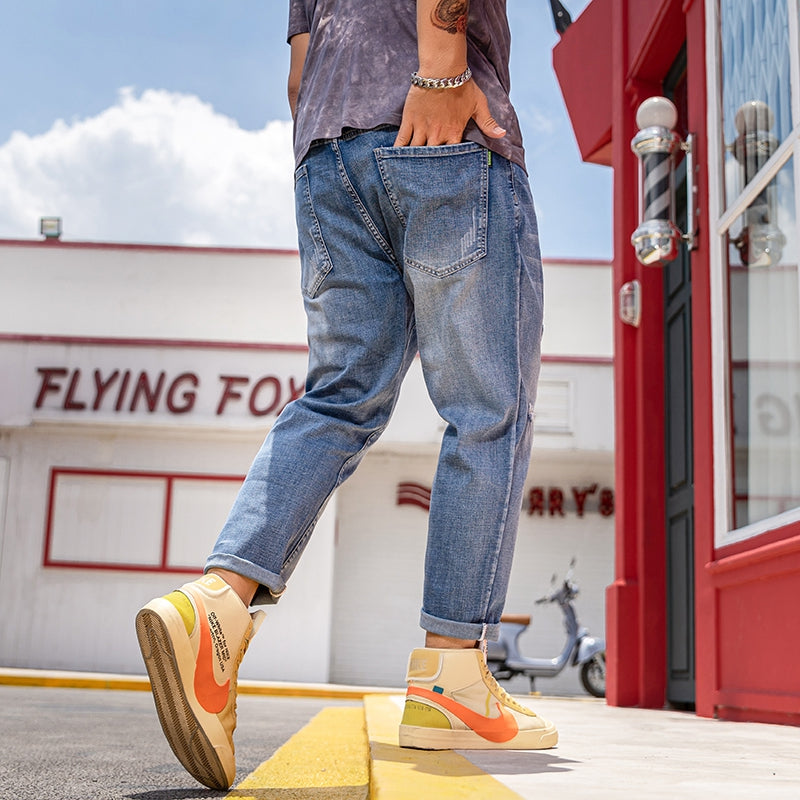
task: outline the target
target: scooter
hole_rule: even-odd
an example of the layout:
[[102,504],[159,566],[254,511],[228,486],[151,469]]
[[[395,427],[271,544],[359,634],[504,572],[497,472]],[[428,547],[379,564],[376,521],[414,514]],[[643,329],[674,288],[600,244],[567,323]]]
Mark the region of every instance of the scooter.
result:
[[[535,691],[535,679],[541,677],[554,677],[561,673],[568,664],[579,668],[581,683],[587,692],[596,697],[605,697],[605,639],[590,636],[587,629],[579,625],[573,601],[579,592],[578,586],[571,579],[575,562],[573,558],[568,572],[561,586],[550,594],[536,600],[536,604],[558,603],[564,616],[564,624],[567,637],[562,652],[555,658],[530,658],[522,655],[518,645],[519,636],[530,626],[531,615],[510,614],[501,616],[500,639],[495,642],[488,642],[487,656],[488,666],[497,680],[508,680],[517,675],[524,675],[529,678],[531,692]],[[554,574],[553,583],[557,580]]]

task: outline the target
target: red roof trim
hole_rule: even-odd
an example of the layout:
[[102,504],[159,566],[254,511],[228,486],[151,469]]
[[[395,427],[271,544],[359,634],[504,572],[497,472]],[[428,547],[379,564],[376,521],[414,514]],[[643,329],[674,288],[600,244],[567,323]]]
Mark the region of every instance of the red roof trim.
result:
[[[47,344],[89,346],[160,348],[223,350],[239,350],[299,352],[308,352],[307,344],[285,343],[232,342],[212,340],[101,337],[62,335],[47,335],[0,333],[0,343]],[[551,364],[604,365],[613,365],[614,357],[606,356],[555,355],[542,355],[542,362]]]
[[0,246],[34,248],[83,249],[134,251],[209,253],[252,255],[298,255],[298,250],[292,249],[243,247],[223,246],[205,246],[162,244],[100,242],[88,241],[65,241],[53,239],[0,239]]
[[[124,243],[82,241],[70,241],[39,239],[0,239],[0,247],[48,248],[71,249],[110,250],[157,252],[172,252],[209,253],[240,255],[277,255],[298,256],[300,252],[296,249],[242,247],[224,246],[203,246],[164,244]],[[542,259],[545,265],[564,266],[586,266],[611,267],[613,261],[602,259],[555,257]]]
[[284,343],[231,342],[216,340],[172,339],[164,338],[134,338],[57,335],[47,335],[0,333],[0,343],[6,342],[17,343],[123,347],[167,348],[226,350],[287,351],[296,352],[307,352],[308,348],[306,344]]

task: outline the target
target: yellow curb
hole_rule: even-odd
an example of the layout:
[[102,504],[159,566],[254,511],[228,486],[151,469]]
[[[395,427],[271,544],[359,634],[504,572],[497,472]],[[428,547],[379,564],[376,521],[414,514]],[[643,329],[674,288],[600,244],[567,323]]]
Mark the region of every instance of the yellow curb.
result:
[[263,800],[268,797],[272,800],[369,800],[369,759],[363,707],[325,708],[262,764],[232,790],[226,797],[241,800]]
[[2,669],[0,673],[0,685],[32,687],[65,688],[80,688],[149,691],[150,685],[147,678],[138,676],[109,675],[90,673],[79,673],[16,669]]
[[520,796],[454,751],[429,751],[400,748],[398,742],[398,729],[402,715],[401,706],[394,698],[383,696],[367,696],[364,701],[371,755],[370,800],[408,800],[421,798],[443,800],[450,798],[482,800],[520,800]]
[[[0,671],[0,685],[36,687],[92,689],[150,691],[150,683],[146,676],[125,675],[3,668]],[[280,697],[301,697],[362,700],[367,694],[396,694],[398,690],[394,688],[348,686],[331,684],[299,684],[240,680],[238,684],[238,693],[243,694]]]

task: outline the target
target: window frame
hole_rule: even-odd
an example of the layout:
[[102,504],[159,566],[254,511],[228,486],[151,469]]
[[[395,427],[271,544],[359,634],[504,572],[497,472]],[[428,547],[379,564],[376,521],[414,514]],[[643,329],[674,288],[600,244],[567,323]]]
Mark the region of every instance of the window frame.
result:
[[[738,528],[733,528],[733,464],[730,353],[727,265],[727,232],[769,182],[792,158],[796,202],[800,203],[800,0],[786,0],[789,30],[792,130],[770,158],[740,193],[734,202],[726,209],[723,179],[725,153],[722,142],[722,81],[721,20],[719,0],[706,2],[706,58],[708,157],[707,174],[710,229],[709,256],[711,305],[712,391],[714,462],[713,493],[715,526],[714,542],[716,549],[737,543],[800,521],[800,507]],[[800,242],[800,212],[795,221],[797,238]]]

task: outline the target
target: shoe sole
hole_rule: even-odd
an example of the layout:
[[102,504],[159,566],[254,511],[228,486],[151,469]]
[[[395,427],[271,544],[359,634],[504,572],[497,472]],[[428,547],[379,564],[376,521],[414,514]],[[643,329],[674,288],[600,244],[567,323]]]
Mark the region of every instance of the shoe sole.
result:
[[489,741],[471,730],[453,730],[404,725],[399,726],[399,743],[401,747],[430,750],[465,750],[469,749],[494,750],[535,750],[554,748],[558,741],[558,732],[554,725],[550,724],[545,728],[521,731],[510,741],[498,743]]
[[136,630],[139,644],[148,674],[159,720],[167,741],[178,760],[191,775],[202,784],[212,789],[227,790],[231,784],[226,775],[225,769],[215,748],[197,717],[185,689],[169,628],[160,614],[150,608],[144,608],[136,616]]

